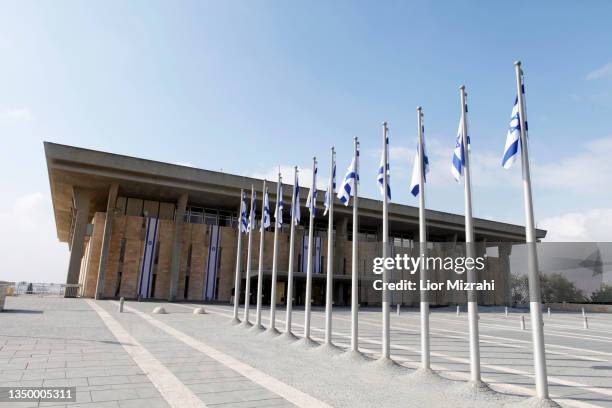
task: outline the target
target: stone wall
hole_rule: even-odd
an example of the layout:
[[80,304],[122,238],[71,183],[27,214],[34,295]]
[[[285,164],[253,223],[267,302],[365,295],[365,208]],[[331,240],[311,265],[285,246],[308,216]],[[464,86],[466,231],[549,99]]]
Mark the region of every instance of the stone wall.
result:
[[[119,215],[114,218],[109,254],[108,269],[104,286],[104,297],[113,298],[119,296],[136,299],[138,279],[144,247],[146,219],[142,217]],[[203,300],[208,268],[208,257],[212,225],[186,223],[182,227],[177,299],[199,301]],[[237,231],[230,227],[219,227],[219,259],[217,277],[216,300],[229,302],[232,297],[235,277]],[[155,282],[153,297],[157,299],[167,299],[169,295],[174,221],[161,219],[159,223],[157,244],[159,248],[153,267]],[[83,264],[81,281],[84,286],[83,296],[94,297],[101,249],[105,214],[100,212],[95,214],[93,221],[93,233],[88,242]],[[360,303],[374,305],[381,304],[381,292],[373,290],[372,281],[381,278],[372,273],[373,259],[381,254],[381,244],[377,242],[360,242],[358,272],[360,279]],[[342,304],[350,304],[351,248],[353,243],[348,241],[345,234],[338,234],[334,244],[335,250],[334,275],[342,276],[344,280],[336,282],[335,301]],[[479,279],[496,280],[496,292],[480,292],[479,305],[506,305],[509,281],[504,263],[498,257],[488,257],[485,270],[479,273]],[[279,282],[285,281],[288,268],[289,242],[289,227],[278,233],[278,260]],[[431,305],[451,305],[466,303],[466,297],[464,292],[442,290],[430,293]],[[273,260],[273,231],[266,231],[263,264],[265,280],[269,283]],[[419,291],[394,291],[391,296],[391,304],[417,305],[420,300]],[[302,237],[307,234],[307,229],[297,228],[294,239],[295,261],[295,272],[301,272],[300,260],[307,254],[302,254]],[[253,235],[251,275],[257,277],[258,270],[260,233],[256,230]],[[439,282],[456,278],[455,272],[431,270],[429,274],[430,280]],[[247,262],[247,244],[248,236],[244,233],[242,249],[241,287],[244,291],[244,281]],[[390,271],[390,281],[404,279],[418,281],[418,273],[412,275],[407,271]],[[323,238],[321,244],[322,265],[320,278],[327,272],[327,238]],[[416,257],[415,249],[394,247],[390,255],[406,253]],[[312,297],[322,301],[324,284],[318,281]],[[433,247],[429,256],[443,255],[447,256]],[[252,282],[252,293],[256,293],[256,278]],[[187,275],[190,279],[185,292]],[[297,279],[305,279],[301,273]],[[121,260],[122,246],[124,254]],[[269,292],[264,296],[269,299]]]

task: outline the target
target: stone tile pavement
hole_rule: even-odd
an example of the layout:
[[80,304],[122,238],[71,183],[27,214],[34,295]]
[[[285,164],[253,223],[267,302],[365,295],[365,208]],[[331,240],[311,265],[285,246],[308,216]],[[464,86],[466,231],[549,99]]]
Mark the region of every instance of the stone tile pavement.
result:
[[[0,403],[0,407],[68,406],[73,407],[111,407],[120,408],[141,407],[154,408],[171,406],[151,380],[153,373],[144,371],[132,358],[92,307],[82,299],[41,298],[25,296],[7,298],[7,312],[0,314],[0,386],[36,387],[41,386],[76,386],[76,403],[46,402]],[[132,314],[118,314],[116,305],[110,302],[98,302],[98,304],[159,362],[166,368],[206,406],[223,408],[258,407],[286,407],[294,406],[282,398],[200,352],[188,346]]]
[[[77,386],[76,402],[67,404],[73,407],[135,407],[146,406],[150,408],[169,407],[144,373],[127,354],[91,308],[80,299],[41,298],[24,296],[26,297],[8,297],[6,306],[8,310],[0,315],[0,386],[36,387],[41,386]],[[64,406],[65,402],[0,403],[0,407]]]

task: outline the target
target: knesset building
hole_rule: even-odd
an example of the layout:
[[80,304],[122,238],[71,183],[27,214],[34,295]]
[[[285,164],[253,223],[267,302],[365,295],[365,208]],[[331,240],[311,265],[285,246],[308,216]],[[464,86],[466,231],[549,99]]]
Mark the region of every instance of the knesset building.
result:
[[[44,146],[48,170],[57,235],[60,241],[68,243],[70,254],[66,283],[81,285],[80,291],[68,294],[99,298],[129,298],[227,302],[233,299],[238,234],[236,227],[241,188],[250,195],[251,185],[257,192],[257,208],[261,210],[262,180],[224,173],[46,142]],[[479,279],[496,280],[496,291],[479,294],[479,303],[486,305],[510,304],[510,244],[524,241],[525,227],[481,219],[474,219],[475,238],[488,256],[485,270],[479,273]],[[379,304],[382,296],[372,288],[372,260],[381,254],[381,201],[359,197],[359,297],[362,304]],[[334,305],[349,305],[351,296],[352,205],[346,207],[336,202],[334,216]],[[418,239],[418,208],[392,203],[389,207],[389,231],[393,252],[415,254],[414,239]],[[436,250],[435,243],[460,244],[463,239],[464,216],[428,210],[426,214],[428,239],[432,251]],[[327,218],[319,210],[315,225],[312,304],[323,305],[325,300],[327,236]],[[295,241],[294,304],[304,304],[308,224],[308,210],[304,207],[308,189],[301,187],[302,224],[296,227]],[[277,301],[286,302],[289,237],[289,204],[291,200],[291,185],[284,185],[285,220],[279,237]],[[268,232],[265,237],[263,303],[270,303],[273,233]],[[431,292],[432,306],[465,303],[463,292]],[[258,265],[259,232],[254,230],[252,251],[251,288],[256,288]],[[419,291],[393,293],[393,304],[419,304]],[[247,244],[243,236],[241,300],[244,296]],[[276,182],[269,183],[271,212],[275,205]],[[432,279],[442,280],[450,277],[446,271],[430,271]],[[392,279],[417,278],[405,272],[392,273]],[[544,238],[546,231],[537,230],[538,239]],[[254,289],[251,294],[251,302],[255,302]]]

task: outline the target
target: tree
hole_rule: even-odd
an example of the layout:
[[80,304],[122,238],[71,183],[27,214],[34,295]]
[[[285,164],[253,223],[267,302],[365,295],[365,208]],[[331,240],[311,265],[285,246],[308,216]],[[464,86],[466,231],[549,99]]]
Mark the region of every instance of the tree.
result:
[[511,296],[513,305],[521,305],[529,303],[529,290],[528,279],[526,275],[511,274]]
[[573,303],[582,303],[588,300],[583,294],[580,289],[576,288],[575,284],[559,273],[554,273],[546,275],[540,275],[542,299],[543,303],[560,303],[564,302]]
[[591,302],[596,303],[612,303],[612,285],[607,284],[603,283],[600,289],[596,291],[591,294]]
[[[540,284],[542,303],[561,303],[565,302],[572,303],[582,303],[588,301],[580,289],[576,288],[575,284],[559,273],[554,273],[550,274],[540,274]],[[527,304],[529,301],[529,283],[527,275],[511,274],[511,294],[513,304]]]

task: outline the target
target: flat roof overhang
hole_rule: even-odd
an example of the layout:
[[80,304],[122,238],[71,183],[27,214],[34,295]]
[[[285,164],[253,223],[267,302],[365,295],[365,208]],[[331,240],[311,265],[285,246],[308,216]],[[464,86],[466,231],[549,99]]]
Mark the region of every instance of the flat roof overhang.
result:
[[[256,192],[261,193],[262,180],[254,178],[207,170],[64,145],[44,142],[57,234],[60,241],[65,242],[69,240],[72,214],[72,188],[76,187],[90,190],[92,195],[91,215],[98,211],[106,211],[107,194],[112,183],[118,183],[120,195],[160,201],[176,202],[181,193],[188,192],[190,204],[233,211],[237,210],[241,188],[249,191],[254,184]],[[525,241],[525,230],[523,226],[475,218],[474,228],[477,238],[492,241]],[[464,215],[427,210],[428,233],[434,236],[462,235],[464,231]],[[418,230],[418,207],[389,203],[389,229],[393,233],[415,234]],[[360,226],[376,228],[381,223],[382,201],[359,197]],[[352,217],[352,206],[345,207],[336,200],[335,215],[341,217]],[[290,202],[291,190],[285,187],[283,196],[285,202]],[[538,229],[536,233],[538,240],[546,237],[546,231]],[[307,194],[302,187],[301,203],[304,207]],[[270,182],[270,191],[276,191],[276,182]]]

